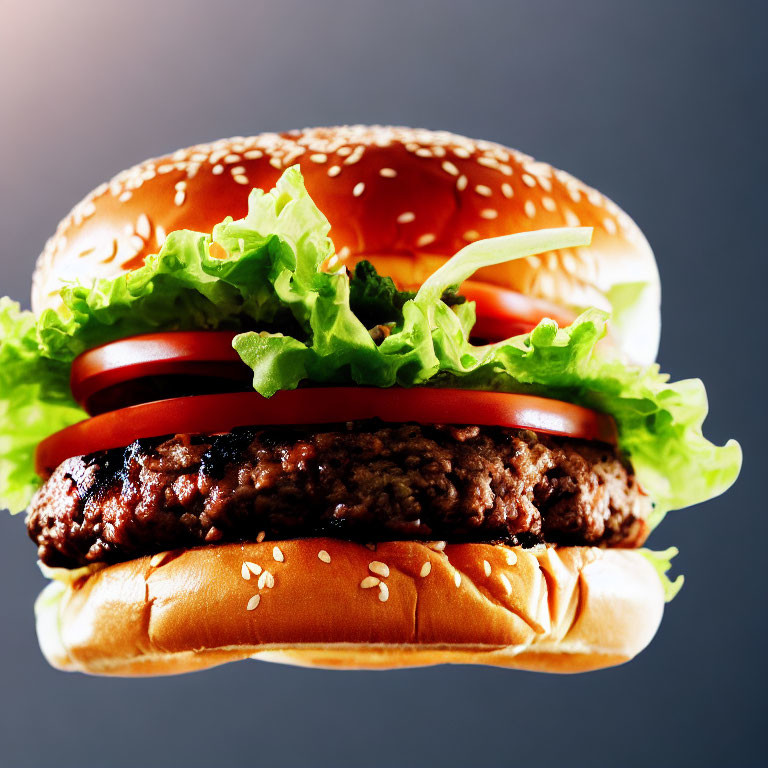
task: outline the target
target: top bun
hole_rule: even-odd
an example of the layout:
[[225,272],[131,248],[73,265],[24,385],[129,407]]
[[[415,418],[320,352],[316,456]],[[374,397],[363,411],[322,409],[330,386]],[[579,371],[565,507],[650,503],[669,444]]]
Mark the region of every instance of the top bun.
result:
[[[308,191],[329,220],[338,258],[335,265],[369,259],[404,288],[419,284],[445,260],[473,240],[548,227],[589,226],[595,229],[590,247],[567,249],[483,269],[474,278],[579,311],[592,305],[615,312],[611,335],[624,358],[643,365],[656,359],[660,328],[658,273],[652,251],[638,227],[617,205],[570,175],[510,148],[441,131],[392,127],[344,126],[231,138],[192,147],[132,167],[92,192],[62,221],[39,258],[33,279],[32,306],[36,312],[58,305],[62,281],[76,280],[89,285],[95,278],[111,278],[141,266],[146,256],[157,252],[169,231],[187,229],[208,232],[228,215],[245,216],[249,191],[254,187],[270,189],[287,166],[300,165]],[[623,284],[639,294],[629,307],[612,307],[611,297],[619,294]]]

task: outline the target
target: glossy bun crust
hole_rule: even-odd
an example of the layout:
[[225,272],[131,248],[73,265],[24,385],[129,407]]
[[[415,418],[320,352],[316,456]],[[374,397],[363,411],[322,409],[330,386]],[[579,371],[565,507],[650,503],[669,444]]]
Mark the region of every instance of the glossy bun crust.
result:
[[611,309],[610,295],[623,290],[642,290],[635,313],[614,324],[612,334],[628,359],[647,364],[655,358],[660,330],[658,273],[651,249],[637,226],[617,205],[570,175],[519,152],[491,142],[477,141],[446,132],[392,127],[342,126],[228,139],[182,149],[166,157],[150,160],[123,172],[91,193],[62,222],[40,257],[34,276],[32,302],[36,312],[57,305],[62,280],[89,282],[98,277],[113,277],[142,265],[145,257],[158,251],[169,231],[184,228],[207,232],[227,215],[244,216],[251,187],[271,188],[285,168],[299,163],[311,196],[332,223],[331,233],[339,258],[330,267],[366,258],[406,288],[419,284],[446,259],[472,240],[542,228],[579,225],[595,227],[591,247],[568,249],[484,269],[475,278],[578,311],[589,306]]
[[39,639],[46,658],[57,668],[109,675],[157,675],[181,673],[249,657],[302,665],[353,669],[409,667],[442,663],[475,663],[552,672],[580,672],[619,664],[632,658],[650,642],[661,620],[664,602],[660,582],[651,565],[637,551],[581,547],[524,549],[482,544],[434,545],[403,541],[378,544],[376,548],[334,539],[313,539],[220,545],[157,555],[110,566],[65,584],[54,580],[41,595],[36,606]]

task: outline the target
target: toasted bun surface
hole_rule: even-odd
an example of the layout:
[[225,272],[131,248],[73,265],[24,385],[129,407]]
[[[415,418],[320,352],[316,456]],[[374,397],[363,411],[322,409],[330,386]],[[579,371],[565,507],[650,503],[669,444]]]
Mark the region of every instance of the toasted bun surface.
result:
[[238,218],[246,213],[248,192],[254,187],[271,188],[285,168],[299,163],[311,196],[329,220],[339,260],[349,265],[363,258],[372,260],[382,273],[391,275],[403,288],[418,285],[444,261],[472,240],[542,228],[579,225],[595,227],[592,246],[559,251],[481,270],[475,278],[577,311],[592,305],[611,310],[609,296],[623,289],[642,292],[633,315],[616,319],[611,333],[627,359],[641,363],[653,362],[657,351],[660,326],[658,273],[651,249],[637,226],[617,205],[568,174],[509,148],[444,132],[390,127],[344,126],[228,139],[188,148],[128,169],[87,196],[63,221],[41,255],[34,275],[32,300],[35,311],[57,306],[62,280],[88,283],[99,277],[113,277],[141,266],[145,257],[158,251],[168,232],[183,228],[207,232],[228,214]]
[[482,544],[449,545],[443,550],[410,540],[377,544],[375,551],[363,545],[332,539],[313,539],[221,545],[161,554],[107,567],[68,585],[52,581],[40,596],[36,607],[39,639],[45,656],[57,668],[109,675],[156,675],[180,673],[249,657],[313,666],[365,669],[430,665],[441,663],[476,663],[553,672],[578,672],[619,664],[632,658],[650,642],[662,618],[663,594],[657,575],[641,554],[630,550],[603,550],[586,547],[524,549]]

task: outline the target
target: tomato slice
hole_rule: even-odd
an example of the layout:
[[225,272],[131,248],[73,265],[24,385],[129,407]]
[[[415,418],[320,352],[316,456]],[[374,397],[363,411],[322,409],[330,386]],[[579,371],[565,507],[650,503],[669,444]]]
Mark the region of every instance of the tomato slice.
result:
[[389,423],[462,424],[523,428],[544,433],[616,444],[616,428],[612,417],[574,404],[530,395],[449,389],[335,387],[331,388],[309,388],[280,392],[268,399],[255,392],[245,392],[176,398],[141,404],[95,416],[64,429],[41,442],[36,453],[37,472],[47,477],[65,458],[128,445],[137,439],[180,433],[222,433],[237,427],[342,423],[348,421],[376,418]]
[[545,316],[554,319],[561,327],[570,324],[576,318],[575,314],[551,302],[531,297],[487,283],[476,281],[466,281],[461,285],[460,293],[470,300],[476,302],[476,323],[472,331],[473,338],[491,342],[500,341],[513,336],[530,332]]
[[108,410],[112,400],[120,398],[106,398],[101,394],[129,381],[165,376],[213,378],[246,381],[252,379],[252,371],[242,362],[231,344],[236,331],[191,331],[187,332],[167,332],[141,335],[109,343],[85,352],[76,358],[72,366],[70,384],[74,398],[86,411],[92,414]]
[[[90,414],[98,414],[125,405],[177,395],[243,389],[237,386],[228,386],[226,382],[248,382],[252,376],[250,369],[241,361],[231,345],[235,331],[190,331],[146,334],[109,343],[83,353],[73,362],[70,382],[74,399]],[[561,325],[569,324],[575,316],[554,304],[482,282],[468,281],[462,285],[461,293],[477,303],[477,322],[472,333],[473,339],[488,342],[497,341],[530,331],[543,317],[552,317]],[[130,386],[122,386],[129,382],[137,382]]]

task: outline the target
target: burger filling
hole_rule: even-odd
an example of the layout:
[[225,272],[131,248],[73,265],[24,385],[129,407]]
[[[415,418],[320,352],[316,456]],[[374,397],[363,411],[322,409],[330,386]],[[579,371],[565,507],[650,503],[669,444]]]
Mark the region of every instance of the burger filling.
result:
[[[479,270],[510,261],[588,247],[590,228],[554,228],[471,241],[426,278],[415,293],[405,293],[369,265],[357,266],[353,277],[340,267],[327,219],[311,200],[298,167],[289,167],[271,192],[251,191],[244,219],[225,218],[209,232],[170,231],[161,248],[130,271],[84,285],[68,281],[40,317],[0,297],[0,508],[29,509],[28,528],[44,564],[67,567],[122,561],[151,553],[209,543],[329,535],[366,542],[389,539],[500,542],[525,546],[541,543],[637,547],[666,513],[721,494],[737,477],[742,457],[738,443],[714,446],[701,433],[708,399],[698,380],[671,383],[656,366],[630,367],[604,351],[609,314],[589,307],[564,328],[548,316],[521,329],[506,326],[507,300],[491,328],[476,327],[475,303],[461,298],[462,285]],[[250,427],[219,435],[217,424],[173,423],[173,417],[148,425],[132,413],[118,415],[126,405],[209,392],[228,393],[249,387],[267,404],[279,393],[335,386],[393,393],[449,390],[542,398],[553,402],[541,427],[563,436],[550,438],[520,429],[529,423],[474,413],[409,411],[408,422],[453,420],[464,426],[390,425],[369,421],[309,428],[316,413],[333,422],[354,418],[351,413],[329,414],[320,398],[298,426]],[[232,331],[231,354],[161,355],[157,348],[143,357],[82,357],[108,345],[150,333]],[[599,413],[616,423],[617,448],[600,442],[608,436],[562,427],[562,409],[555,401]],[[657,292],[653,281],[611,291],[617,327]],[[100,443],[98,413],[124,423],[127,435]],[[119,450],[99,450],[159,432],[167,437],[138,440]],[[663,581],[669,556],[651,555]],[[45,447],[60,446],[53,460],[37,462]],[[448,244],[437,226],[436,255]],[[243,423],[229,413],[224,428]],[[491,344],[476,341],[516,333]],[[260,423],[246,408],[242,418]],[[470,426],[480,421],[506,426]],[[664,581],[669,595],[679,587]]]
[[164,550],[212,543],[327,535],[367,542],[394,539],[500,542],[529,546],[541,542],[577,545],[639,546],[647,533],[645,521],[651,506],[631,471],[611,446],[497,427],[394,425],[370,421],[327,427],[242,428],[222,435],[182,435],[136,442],[126,448],[72,458],[61,464],[33,499],[27,521],[29,535],[37,543],[40,559],[49,566],[75,567],[96,562],[118,562]]

